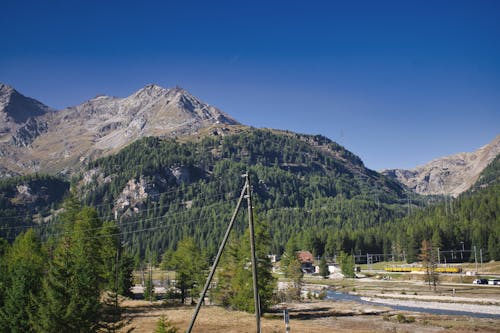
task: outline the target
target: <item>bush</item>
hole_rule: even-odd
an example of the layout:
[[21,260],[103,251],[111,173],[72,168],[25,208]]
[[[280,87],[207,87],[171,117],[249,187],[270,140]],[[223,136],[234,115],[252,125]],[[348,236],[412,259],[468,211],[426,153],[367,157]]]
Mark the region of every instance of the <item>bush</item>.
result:
[[327,294],[326,290],[322,290],[318,295],[318,299],[323,300],[326,298]]
[[168,319],[166,316],[162,315],[159,319],[155,330],[154,333],[176,333],[180,330],[172,324]]
[[401,314],[399,314],[396,316],[396,320],[400,323],[413,323],[415,322],[415,318],[410,316],[408,317],[405,316]]

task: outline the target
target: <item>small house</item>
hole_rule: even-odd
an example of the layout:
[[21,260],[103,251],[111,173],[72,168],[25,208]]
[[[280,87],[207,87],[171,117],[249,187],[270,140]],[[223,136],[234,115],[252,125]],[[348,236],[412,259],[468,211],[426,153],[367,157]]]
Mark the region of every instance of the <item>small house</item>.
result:
[[302,268],[303,273],[310,274],[314,273],[315,271],[315,267],[313,266],[314,260],[314,258],[311,252],[307,251],[298,251],[297,253],[297,257],[301,265],[301,270]]

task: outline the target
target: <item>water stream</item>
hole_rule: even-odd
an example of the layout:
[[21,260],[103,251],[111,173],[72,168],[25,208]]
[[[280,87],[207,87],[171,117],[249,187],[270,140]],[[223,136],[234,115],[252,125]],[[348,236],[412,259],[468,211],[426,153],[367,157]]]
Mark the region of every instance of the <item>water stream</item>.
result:
[[425,313],[441,315],[452,315],[467,316],[479,318],[483,318],[500,319],[500,315],[496,314],[492,314],[473,312],[460,311],[425,308],[408,306],[394,305],[387,303],[372,302],[361,299],[361,296],[354,295],[332,291],[327,291],[327,295],[326,299],[340,301],[352,301],[357,302],[362,304],[379,305],[389,307],[395,310],[409,311]]

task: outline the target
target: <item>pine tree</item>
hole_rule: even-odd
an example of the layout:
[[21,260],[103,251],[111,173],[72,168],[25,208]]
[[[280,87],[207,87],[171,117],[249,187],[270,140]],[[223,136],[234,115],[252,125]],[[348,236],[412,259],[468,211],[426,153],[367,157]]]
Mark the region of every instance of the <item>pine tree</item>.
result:
[[[215,292],[215,297],[220,303],[225,304],[235,309],[250,312],[255,312],[254,303],[252,273],[249,234],[248,228],[241,237],[233,237],[230,241],[228,254],[221,263],[218,279],[220,286]],[[255,234],[257,265],[258,285],[261,311],[263,312],[271,305],[273,293],[275,286],[275,279],[272,275],[272,264],[267,256],[270,246],[270,238],[267,224],[255,219]]]
[[177,250],[174,253],[172,257],[172,264],[175,269],[177,282],[176,287],[180,289],[182,302],[183,304],[187,296],[189,295],[193,297],[197,296],[199,289],[203,285],[205,277],[205,272],[207,268],[207,263],[199,248],[195,243],[193,238],[185,238],[179,242]]
[[38,298],[35,299],[37,306],[37,312],[32,316],[31,320],[36,332],[45,333],[55,333],[67,331],[70,326],[71,315],[68,311],[69,303],[71,299],[70,288],[71,270],[71,259],[69,250],[71,245],[71,238],[66,235],[60,241],[54,251],[52,259],[49,262],[48,270],[42,281],[42,290]]
[[163,270],[171,270],[173,269],[172,260],[174,252],[173,249],[169,248],[164,253],[161,261],[160,268]]
[[4,299],[4,303],[0,311],[0,327],[9,332],[33,332],[33,328],[29,320],[30,316],[34,313],[36,306],[32,298],[39,294],[39,286],[44,270],[44,264],[45,258],[42,251],[40,240],[37,238],[32,229],[18,236],[12,246],[9,250],[6,257],[7,270],[4,278],[6,285]]
[[176,327],[170,322],[166,316],[163,315],[158,319],[156,328],[154,332],[155,333],[176,333],[180,330]]
[[283,254],[282,266],[281,268],[286,278],[290,279],[290,285],[287,289],[287,297],[291,300],[296,300],[300,299],[304,273],[303,273],[300,262],[295,251],[291,252],[291,255],[288,251]]
[[[7,241],[6,241],[2,238],[0,238],[0,272],[7,272],[7,269],[6,254],[9,247]],[[7,280],[7,274],[0,274],[0,310],[3,306],[4,302],[4,298]]]
[[42,282],[42,293],[36,300],[38,310],[35,315],[30,319],[37,332],[89,332],[97,330],[99,321],[100,300],[99,299],[103,261],[100,254],[101,238],[96,236],[95,232],[102,224],[95,210],[90,208],[84,208],[77,212],[73,211],[78,209],[78,205],[71,201],[72,207],[65,212],[65,231],[57,243],[53,253],[52,259],[49,263],[49,269]]
[[490,260],[499,260],[500,258],[500,253],[499,242],[494,233],[490,233],[489,237],[488,238],[488,253]]
[[328,265],[324,256],[322,256],[319,265],[319,272],[320,276],[321,276],[326,279],[328,277],[329,273]]
[[148,271],[148,275],[145,280],[144,291],[144,299],[149,301],[153,301],[156,300],[156,297],[154,293],[154,286],[151,274],[150,275]]
[[355,268],[354,260],[353,256],[349,255],[345,252],[341,252],[339,256],[339,260],[341,268],[342,273],[345,277],[350,278],[354,278],[355,276],[354,268]]
[[100,239],[95,237],[95,229],[102,225],[95,210],[90,208],[83,208],[77,217],[73,234],[74,240],[70,252],[72,263],[70,269],[71,274],[70,293],[71,296],[67,311],[71,313],[71,325],[75,332],[81,332],[90,331],[94,329],[99,320],[98,313],[99,315],[100,304],[99,300],[100,292],[99,286],[102,263],[102,259],[99,255]]

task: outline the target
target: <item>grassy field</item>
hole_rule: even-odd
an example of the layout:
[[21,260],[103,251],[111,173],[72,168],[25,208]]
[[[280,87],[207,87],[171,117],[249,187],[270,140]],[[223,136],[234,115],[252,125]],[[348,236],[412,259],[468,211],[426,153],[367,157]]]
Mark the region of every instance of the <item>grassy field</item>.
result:
[[[290,326],[292,332],[352,332],[356,333],[373,332],[464,332],[498,332],[499,320],[482,319],[454,316],[440,316],[396,311],[380,306],[363,305],[349,302],[314,301],[297,304],[288,304],[290,315]],[[188,306],[166,307],[159,302],[151,303],[143,301],[129,301],[122,302],[126,316],[132,320],[127,329],[133,327],[136,333],[154,332],[159,316],[165,316],[182,332],[186,331],[194,311],[194,307]],[[253,314],[236,311],[232,311],[216,306],[203,306],[196,322],[193,332],[224,332],[237,333],[255,332],[255,318]],[[280,309],[275,312],[264,314],[261,323],[263,333],[284,332],[285,328]]]

